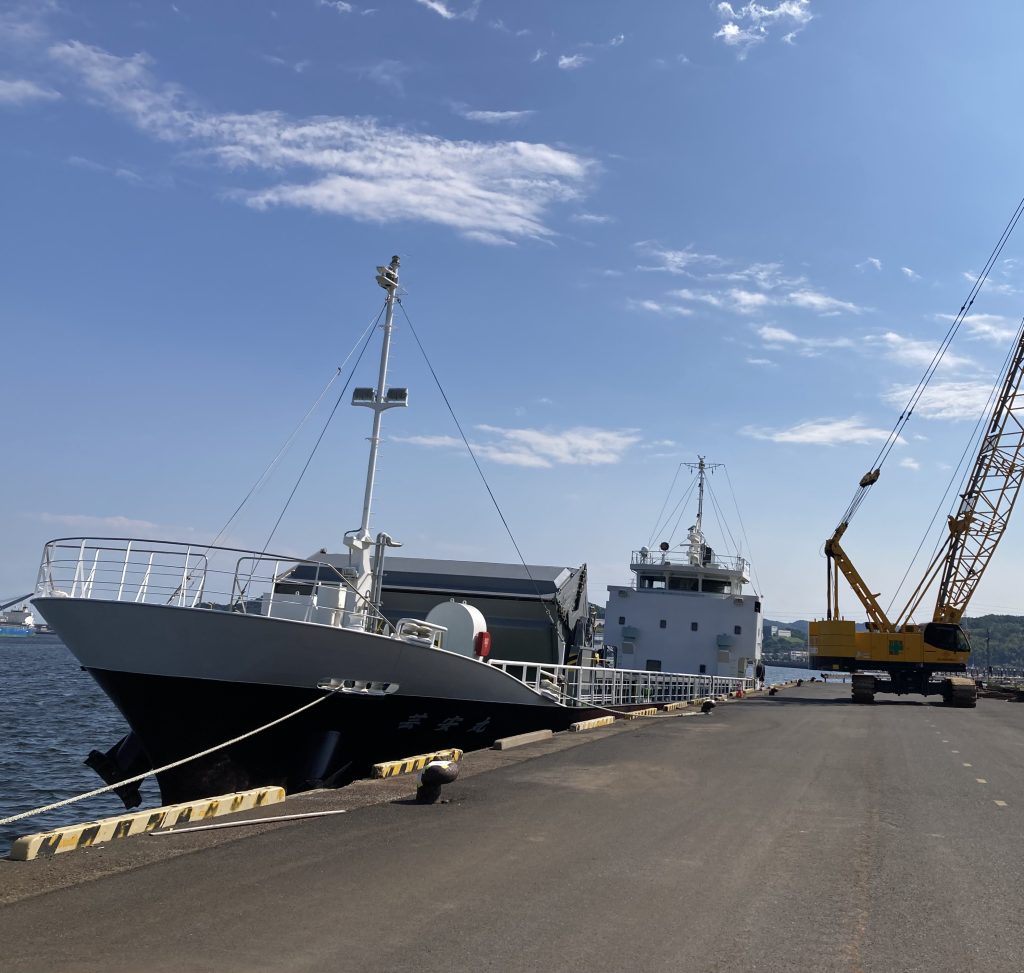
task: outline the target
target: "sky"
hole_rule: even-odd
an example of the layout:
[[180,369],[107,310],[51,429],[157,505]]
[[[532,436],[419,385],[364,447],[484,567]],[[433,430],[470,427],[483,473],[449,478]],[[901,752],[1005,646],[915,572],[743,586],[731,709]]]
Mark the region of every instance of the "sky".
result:
[[[681,540],[693,517],[684,504],[674,536],[653,536],[672,479],[670,510],[692,482],[687,461],[724,463],[709,480],[772,619],[820,618],[825,606],[823,547],[1022,195],[1020,3],[936,4],[930,0],[768,0],[764,3],[462,0],[79,2],[72,0],[0,1],[0,323],[6,466],[0,484],[0,596],[30,590],[45,540],[58,536],[144,536],[204,542],[214,538],[335,375],[343,370],[220,542],[262,548],[352,367],[351,351],[382,305],[373,268],[400,254],[404,313],[397,314],[389,381],[410,388],[410,408],[386,413],[373,521],[417,556],[516,562],[517,556],[409,329],[414,327],[527,562],[589,566],[591,600],[604,603],[606,585],[628,582],[630,551],[659,540]],[[884,605],[901,581],[944,495],[1024,310],[1024,236],[1012,237],[843,544]],[[337,550],[360,515],[370,413],[341,404],[271,540],[281,553]],[[1012,522],[968,613],[1023,613],[1024,523]],[[709,515],[705,527],[715,550],[733,554],[729,534]],[[352,382],[373,385],[377,364],[367,351]],[[848,593],[846,617],[864,618]]]

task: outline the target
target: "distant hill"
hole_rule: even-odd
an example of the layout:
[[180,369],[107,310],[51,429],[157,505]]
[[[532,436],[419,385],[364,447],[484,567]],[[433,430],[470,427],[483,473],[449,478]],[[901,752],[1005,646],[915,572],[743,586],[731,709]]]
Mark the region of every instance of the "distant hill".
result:
[[[992,615],[964,618],[962,625],[972,643],[971,663],[977,666],[1011,666],[1015,668],[1024,668],[1024,616]],[[808,621],[779,622],[765,618],[763,622],[764,630],[763,650],[770,655],[806,650]],[[791,632],[791,638],[771,637],[770,633],[773,627]],[[858,630],[863,630],[864,626],[858,623]]]

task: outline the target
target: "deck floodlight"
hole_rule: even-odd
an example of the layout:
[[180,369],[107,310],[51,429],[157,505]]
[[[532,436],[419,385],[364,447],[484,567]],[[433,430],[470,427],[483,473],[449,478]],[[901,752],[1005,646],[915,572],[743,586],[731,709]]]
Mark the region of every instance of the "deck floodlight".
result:
[[373,403],[375,399],[375,389],[367,387],[358,387],[353,389],[352,398],[352,404],[366,404]]
[[407,406],[409,393],[408,388],[389,388],[386,393],[385,399],[388,404],[395,405]]

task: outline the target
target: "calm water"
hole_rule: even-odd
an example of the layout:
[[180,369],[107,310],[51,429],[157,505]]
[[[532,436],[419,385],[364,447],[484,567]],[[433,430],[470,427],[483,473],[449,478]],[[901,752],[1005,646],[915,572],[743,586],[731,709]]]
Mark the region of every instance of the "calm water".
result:
[[[124,720],[90,677],[80,667],[56,636],[0,637],[0,818],[100,787],[103,781],[82,763],[91,749],[106,750],[128,731]],[[0,827],[0,855],[6,854],[12,837],[51,829],[65,823],[102,817],[123,812],[123,805],[114,794],[105,794],[59,810]],[[141,787],[145,805],[158,804],[156,784],[146,780]]]

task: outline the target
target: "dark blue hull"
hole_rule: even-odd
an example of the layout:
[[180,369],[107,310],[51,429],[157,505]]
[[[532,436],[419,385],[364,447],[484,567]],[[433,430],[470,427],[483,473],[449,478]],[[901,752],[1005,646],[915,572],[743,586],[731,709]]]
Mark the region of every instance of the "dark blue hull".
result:
[[[366,696],[337,693],[297,716],[234,745],[157,776],[163,801],[173,803],[266,785],[281,785],[290,793],[322,786],[336,786],[369,774],[373,763],[453,747],[469,751],[490,746],[496,739],[538,729],[565,730],[571,722],[604,714],[608,711],[401,696]],[[101,670],[89,671],[126,718],[153,768],[164,765],[244,734],[324,696],[320,691],[284,687],[165,677]]]

